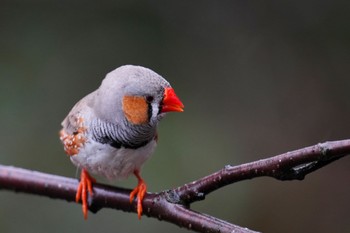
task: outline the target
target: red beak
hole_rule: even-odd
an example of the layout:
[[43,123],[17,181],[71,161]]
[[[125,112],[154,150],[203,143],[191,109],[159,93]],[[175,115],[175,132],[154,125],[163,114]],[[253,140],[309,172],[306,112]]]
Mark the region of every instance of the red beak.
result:
[[162,106],[161,113],[170,112],[183,112],[184,105],[182,103],[175,93],[173,89],[174,88],[165,88],[163,101],[162,102]]

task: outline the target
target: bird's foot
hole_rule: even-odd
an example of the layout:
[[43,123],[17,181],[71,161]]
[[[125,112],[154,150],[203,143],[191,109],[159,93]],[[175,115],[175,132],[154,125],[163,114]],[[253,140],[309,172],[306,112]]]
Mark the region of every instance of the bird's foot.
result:
[[146,183],[144,181],[141,177],[139,171],[135,170],[134,173],[138,180],[138,184],[133,190],[130,194],[130,203],[132,203],[136,195],[137,197],[137,210],[138,218],[141,219],[142,211],[143,211],[142,206],[142,202],[146,193],[147,189]]
[[76,194],[76,202],[79,203],[81,199],[82,205],[82,209],[84,217],[84,219],[87,219],[88,213],[88,192],[91,198],[93,194],[92,184],[96,182],[96,180],[92,177],[89,174],[85,169],[82,169],[79,186],[78,186]]

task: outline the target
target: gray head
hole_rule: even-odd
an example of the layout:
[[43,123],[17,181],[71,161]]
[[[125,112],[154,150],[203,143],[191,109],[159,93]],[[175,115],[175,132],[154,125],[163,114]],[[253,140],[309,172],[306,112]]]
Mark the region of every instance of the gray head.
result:
[[165,112],[174,111],[183,111],[183,106],[168,82],[162,77],[150,69],[139,66],[126,65],[118,68],[107,74],[101,85],[97,91],[94,101],[94,108],[98,117],[103,120],[116,124],[123,122],[132,125],[143,125],[156,126],[157,122],[161,119]]

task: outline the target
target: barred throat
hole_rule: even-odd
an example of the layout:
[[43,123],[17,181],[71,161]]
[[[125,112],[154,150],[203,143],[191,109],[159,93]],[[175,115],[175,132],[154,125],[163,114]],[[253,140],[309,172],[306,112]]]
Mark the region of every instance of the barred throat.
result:
[[125,148],[136,149],[144,146],[148,143],[155,138],[156,133],[156,129],[150,125],[144,125],[140,126],[134,125],[127,125],[128,129],[124,128],[119,125],[97,119],[92,122],[91,129],[92,136],[93,140],[94,140],[103,144],[107,144],[115,148]]

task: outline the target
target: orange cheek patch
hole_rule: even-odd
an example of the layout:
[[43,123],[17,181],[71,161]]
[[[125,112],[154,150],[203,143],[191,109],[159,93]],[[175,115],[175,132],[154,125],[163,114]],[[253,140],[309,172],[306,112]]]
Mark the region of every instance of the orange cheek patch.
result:
[[144,97],[134,96],[125,96],[123,99],[123,111],[125,116],[127,120],[133,124],[143,124],[148,123],[148,104],[145,99]]

